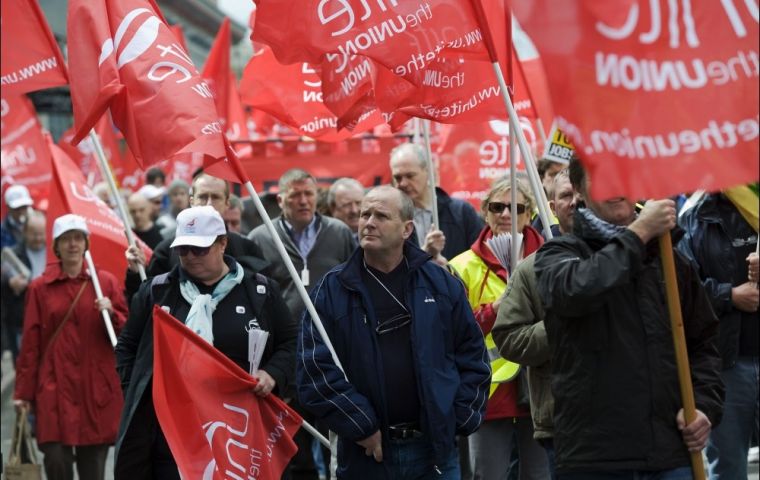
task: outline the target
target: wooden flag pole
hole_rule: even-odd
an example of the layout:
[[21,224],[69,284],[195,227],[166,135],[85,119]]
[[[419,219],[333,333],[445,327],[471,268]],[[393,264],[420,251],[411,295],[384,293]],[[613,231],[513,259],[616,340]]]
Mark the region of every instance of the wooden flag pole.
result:
[[[671,236],[669,232],[659,238],[660,256],[664,275],[667,299],[677,367],[680,391],[683,404],[684,416],[687,425],[693,422],[696,418],[696,409],[684,331],[682,314],[678,290]],[[705,480],[705,473],[701,452],[690,452],[694,480]]]
[[[133,224],[130,217],[128,216],[126,207],[117,187],[111,170],[105,157],[105,154],[98,136],[94,129],[91,129],[89,135],[94,147],[96,155],[102,176],[106,180],[117,207],[118,213],[122,220],[125,230],[126,237],[130,246],[136,246],[135,236],[132,230]],[[141,281],[145,281],[147,277],[144,265],[139,265],[139,273]]]
[[[95,290],[96,296],[98,300],[104,298],[92,257],[90,252],[88,249],[85,253],[85,259],[92,282]],[[117,343],[116,337],[108,310],[104,308],[101,312],[109,338],[113,347],[115,347]]]

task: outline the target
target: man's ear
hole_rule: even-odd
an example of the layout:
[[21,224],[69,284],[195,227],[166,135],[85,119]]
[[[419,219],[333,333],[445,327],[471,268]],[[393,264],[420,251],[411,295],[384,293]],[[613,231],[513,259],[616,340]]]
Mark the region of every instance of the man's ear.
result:
[[551,210],[555,215],[556,217],[555,201],[553,200],[549,200],[549,203],[548,201]]
[[403,239],[406,240],[411,236],[414,229],[414,224],[412,220],[408,220],[410,221],[406,221],[402,235]]

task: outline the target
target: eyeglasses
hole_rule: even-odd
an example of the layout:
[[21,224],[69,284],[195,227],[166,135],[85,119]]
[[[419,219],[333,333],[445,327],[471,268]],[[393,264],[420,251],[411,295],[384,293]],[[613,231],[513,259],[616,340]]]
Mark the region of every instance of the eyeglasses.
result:
[[175,247],[179,255],[184,257],[188,255],[188,253],[192,252],[194,256],[198,257],[202,257],[207,255],[210,251],[210,247],[203,247],[182,245],[182,246]]
[[[495,202],[489,202],[487,209],[489,212],[497,214],[502,214],[505,209],[511,211],[511,203]],[[516,206],[516,208],[518,215],[525,213],[526,209],[526,205],[518,203]]]
[[379,322],[375,329],[378,335],[389,333],[404,327],[410,324],[412,319],[411,315],[405,312],[394,316],[389,319],[382,322]]

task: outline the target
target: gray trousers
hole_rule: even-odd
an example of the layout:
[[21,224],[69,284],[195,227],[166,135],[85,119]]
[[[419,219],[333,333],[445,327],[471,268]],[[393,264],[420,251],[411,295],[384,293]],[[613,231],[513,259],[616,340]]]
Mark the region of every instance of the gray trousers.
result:
[[520,417],[491,420],[485,421],[476,432],[469,436],[470,461],[474,480],[507,480],[509,471],[513,448],[517,448],[519,455],[519,480],[550,480],[550,472],[545,450],[533,438],[533,429],[531,417]]
[[81,446],[73,447],[57,443],[46,443],[38,445],[44,456],[43,462],[45,472],[48,480],[74,480],[73,465],[75,462],[79,480],[103,480],[105,475],[105,465],[109,447],[108,444]]

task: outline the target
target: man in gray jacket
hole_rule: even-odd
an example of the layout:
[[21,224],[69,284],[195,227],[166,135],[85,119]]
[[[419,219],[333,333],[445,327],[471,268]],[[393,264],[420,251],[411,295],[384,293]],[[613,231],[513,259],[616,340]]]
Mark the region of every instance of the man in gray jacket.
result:
[[[529,386],[530,407],[534,430],[534,437],[546,450],[551,472],[554,479],[553,416],[554,401],[551,392],[551,354],[544,324],[544,311],[538,293],[534,268],[535,254],[531,254],[517,265],[509,280],[507,289],[503,295],[496,322],[492,332],[494,340],[504,358],[527,367],[527,382]],[[577,195],[569,179],[568,171],[565,169],[557,173],[553,181],[552,195],[550,205],[558,219],[560,234],[572,232],[573,217],[577,203]]]
[[[316,213],[317,193],[317,184],[314,177],[302,169],[290,169],[280,177],[277,200],[283,214],[272,221],[279,236],[303,283],[307,290],[318,284],[320,279],[334,267],[348,260],[356,246],[352,232],[342,221]],[[247,235],[262,251],[265,259],[271,263],[268,273],[279,285],[286,303],[299,324],[305,307],[295,284],[277,250],[274,241],[265,225],[259,225]],[[300,449],[290,463],[290,473],[306,475],[298,478],[318,479],[311,453],[311,436],[302,430],[294,438]],[[308,422],[314,418],[302,409],[294,400],[291,404]],[[293,391],[285,395],[294,397]]]

